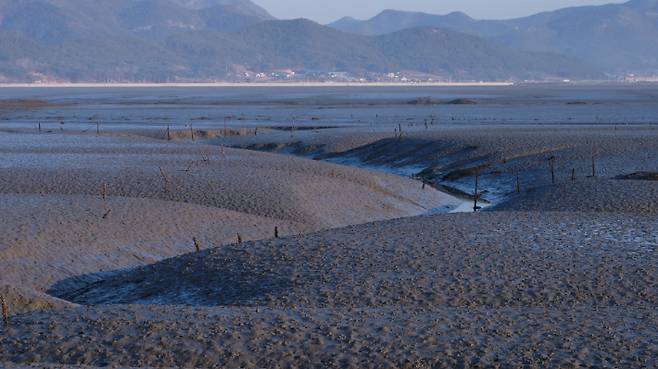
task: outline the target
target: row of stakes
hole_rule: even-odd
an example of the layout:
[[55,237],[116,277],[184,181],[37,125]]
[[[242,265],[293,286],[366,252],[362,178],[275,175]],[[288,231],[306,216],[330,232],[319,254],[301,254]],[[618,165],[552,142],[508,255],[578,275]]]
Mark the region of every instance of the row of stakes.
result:
[[[480,175],[479,173],[475,175],[474,195],[473,193],[474,204],[473,208],[474,212],[483,209],[478,205],[478,201],[481,197],[481,193],[479,191],[479,179]],[[548,160],[550,169],[551,179],[551,184],[556,184],[555,167],[555,162],[557,159],[555,156],[551,156]],[[521,189],[520,176],[517,171],[515,178],[516,186],[516,190],[517,194],[521,194]],[[595,157],[592,157],[591,162],[591,177],[594,178],[596,177],[596,166]],[[571,173],[571,181],[574,182],[576,181],[576,172],[575,168],[572,168]],[[423,188],[425,188],[425,184],[423,182]]]
[[[42,126],[41,122],[37,122],[36,126],[36,130],[38,134],[41,134],[42,132]],[[101,134],[101,126],[100,122],[96,122],[96,134],[99,135]],[[63,128],[60,129],[63,131]],[[85,132],[87,131],[86,129]]]
[[[166,125],[166,137],[169,142],[172,139],[170,125]],[[195,133],[192,125],[190,122],[189,126],[191,139],[195,142]],[[37,133],[40,134],[42,133],[42,126],[41,122],[37,122],[36,129]],[[100,122],[96,122],[96,134],[99,135],[101,134],[101,126]],[[225,121],[223,130],[224,136],[228,136],[228,130]],[[258,135],[258,128],[255,128],[254,135]]]
[[[100,193],[102,200],[107,200],[108,191],[107,184],[103,184],[100,189]],[[200,244],[197,238],[193,236],[193,243],[197,252],[199,252],[201,248]],[[162,168],[160,168],[161,174],[165,180],[165,190],[169,182],[167,177]],[[274,238],[278,239],[280,237],[279,232],[278,226],[275,226],[274,231]],[[242,235],[238,232],[237,237],[237,244],[242,244],[243,240]],[[111,212],[111,208],[110,210],[109,207],[102,217],[102,219],[107,219]]]
[[[0,306],[4,327],[9,328],[9,309],[4,296],[0,294]],[[102,200],[106,200],[108,193],[107,184],[102,184],[100,192]],[[196,237],[193,237],[193,241],[196,251],[200,253],[201,246]],[[167,140],[171,140],[170,126],[167,124],[166,132]],[[36,129],[38,134],[42,134],[42,127],[41,122],[38,122]],[[96,134],[100,135],[101,131],[100,122],[96,122]],[[237,233],[237,243],[242,244],[243,240],[241,234]],[[102,218],[107,219],[112,210],[108,209],[103,215]],[[274,237],[279,239],[279,232],[278,227],[275,227],[274,232]],[[195,140],[193,127],[190,123],[191,140]],[[165,179],[165,184],[169,182],[161,168],[161,174]],[[226,125],[224,131],[226,135]],[[255,134],[257,134],[257,130]]]

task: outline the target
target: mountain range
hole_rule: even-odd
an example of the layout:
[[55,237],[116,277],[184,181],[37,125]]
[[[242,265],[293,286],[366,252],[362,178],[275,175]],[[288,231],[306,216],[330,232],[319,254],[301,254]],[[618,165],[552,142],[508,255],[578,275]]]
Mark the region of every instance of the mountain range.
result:
[[0,0],[0,82],[109,82],[242,81],[284,79],[319,80],[341,78],[351,80],[407,79],[476,81],[602,79],[633,68],[647,70],[658,67],[655,55],[656,38],[650,40],[646,34],[655,34],[656,21],[650,22],[658,0],[634,0],[624,5],[576,8],[508,21],[478,21],[458,12],[445,16],[387,11],[368,21],[347,19],[325,26],[304,19],[276,20],[265,10],[249,0]]
[[557,53],[581,60],[609,74],[640,73],[655,73],[658,69],[658,0],[633,0],[626,3],[567,8],[556,11],[542,13],[528,17],[508,20],[476,20],[460,12],[442,15],[387,10],[368,20],[362,21],[347,17],[329,25],[333,28],[347,32],[365,35],[380,35],[415,27],[438,27],[473,35],[492,41],[502,46],[518,50]]

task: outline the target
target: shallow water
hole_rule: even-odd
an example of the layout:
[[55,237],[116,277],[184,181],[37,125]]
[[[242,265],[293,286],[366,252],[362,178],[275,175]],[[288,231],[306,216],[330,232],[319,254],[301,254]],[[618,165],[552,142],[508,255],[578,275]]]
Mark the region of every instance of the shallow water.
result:
[[[435,119],[439,124],[658,124],[658,85],[612,85],[583,86],[563,85],[526,85],[503,87],[218,87],[114,88],[0,88],[0,100],[25,99],[45,100],[57,106],[28,110],[0,109],[0,128],[31,128],[40,121],[43,129],[95,129],[96,122],[100,122],[104,129],[126,129],[140,127],[183,127],[190,122],[200,129],[224,126],[225,118],[227,124],[243,126],[365,125],[376,127],[401,124],[423,124],[425,119]],[[409,101],[426,96],[443,101],[465,98],[476,100],[478,105],[410,105]]]

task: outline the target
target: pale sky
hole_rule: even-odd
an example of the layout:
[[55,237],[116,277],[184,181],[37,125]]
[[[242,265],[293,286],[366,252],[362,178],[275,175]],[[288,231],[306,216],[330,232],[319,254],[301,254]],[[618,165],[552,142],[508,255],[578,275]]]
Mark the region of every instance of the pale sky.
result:
[[329,23],[343,16],[350,16],[360,19],[367,19],[386,9],[419,11],[436,14],[444,14],[454,11],[462,11],[475,18],[484,19],[503,19],[524,16],[547,10],[553,10],[568,6],[591,5],[598,5],[608,3],[621,3],[625,0],[501,0],[253,0],[258,4],[264,7],[274,16],[282,19],[299,18],[307,18],[323,23]]

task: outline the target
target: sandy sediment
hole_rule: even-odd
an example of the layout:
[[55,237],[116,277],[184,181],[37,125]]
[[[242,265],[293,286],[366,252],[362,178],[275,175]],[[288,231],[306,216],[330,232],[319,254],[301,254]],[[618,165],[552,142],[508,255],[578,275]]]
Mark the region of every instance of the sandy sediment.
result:
[[0,235],[0,287],[12,307],[12,314],[35,309],[44,309],[64,304],[43,293],[56,281],[73,277],[77,281],[95,281],[103,272],[152,263],[159,260],[195,250],[194,238],[202,249],[237,242],[238,233],[243,241],[271,238],[277,226],[281,235],[302,233],[308,230],[304,225],[198,205],[137,198],[108,197],[104,201],[100,196],[60,195],[0,194],[0,213],[3,220]]
[[[180,123],[167,142],[163,126],[185,116],[159,109],[160,99],[115,100],[116,104],[142,104],[130,118],[103,104],[90,109],[61,107],[6,115],[0,139],[0,292],[9,303],[9,327],[0,325],[0,368],[182,367],[503,368],[658,367],[658,235],[656,182],[614,178],[640,172],[658,172],[658,129],[652,125],[547,125],[562,112],[541,117],[541,124],[478,124],[488,119],[466,117],[464,126],[443,116],[426,127],[422,120],[432,109],[409,110],[408,98],[375,101],[377,107],[365,112],[370,101],[351,101],[349,96],[322,112],[318,96],[300,102],[307,120],[296,129],[283,128],[292,113],[285,96],[274,107],[264,98],[251,118],[242,116],[224,132],[220,113],[251,108],[255,101],[226,98],[183,99],[173,105],[197,104],[202,121],[194,121],[195,143]],[[404,178],[300,158],[227,148],[218,144],[382,168],[471,192],[476,172],[485,197],[507,200],[479,214],[434,215],[390,220],[458,206],[461,201]],[[105,116],[109,121],[96,136],[93,118]],[[39,116],[46,118],[47,126],[39,135],[32,126]],[[524,96],[517,105],[545,106],[547,97],[532,103]],[[509,97],[483,102],[491,108]],[[516,174],[520,176],[521,194],[515,194]],[[209,103],[222,105],[218,111],[203,106]],[[588,178],[594,158],[596,178]],[[272,239],[275,226],[283,238]],[[551,162],[557,183],[551,185]],[[27,110],[42,106],[14,106]]]
[[654,215],[658,214],[658,181],[591,178],[582,179],[576,181],[544,186],[524,191],[520,194],[515,194],[500,204],[489,210],[502,211],[554,211],[577,212],[626,213],[650,214]]
[[492,212],[475,215],[444,215],[380,222],[303,236],[207,250],[199,254],[185,255],[121,273],[85,287],[61,292],[74,301],[95,304],[133,303],[143,305],[99,306],[29,314],[11,319],[12,329],[0,339],[5,351],[0,359],[20,363],[53,362],[68,364],[136,366],[259,367],[316,366],[339,367],[549,367],[554,368],[655,366],[658,289],[656,223],[653,217],[630,215],[620,218],[613,214]]
[[429,189],[422,191],[420,183],[394,176],[282,156],[199,145],[173,144],[101,137],[17,135],[3,135],[3,162],[0,166],[0,193],[80,194],[96,196],[105,185],[110,196],[145,198],[189,203],[220,208],[259,216],[306,224],[316,229],[320,229],[424,213],[429,209],[441,206],[454,200],[440,192]]
[[626,220],[611,216],[582,213],[517,213],[503,212],[414,218],[351,227],[303,236],[223,247],[171,259],[116,275],[78,290],[61,291],[61,297],[78,303],[91,304],[115,303],[264,306],[277,307],[376,307],[392,305],[428,307],[465,305],[470,307],[537,306],[588,304],[630,305],[637,303],[658,303],[658,264],[655,259],[657,227],[653,217],[630,217]]
[[231,308],[215,309],[194,308],[122,307],[117,308],[101,307],[83,308],[46,314],[33,314],[15,319],[16,328],[1,337],[0,342],[7,351],[2,354],[4,360],[26,363],[53,362],[76,365],[124,367],[249,368],[323,367],[336,368],[435,368],[480,367],[579,368],[583,367],[650,368],[656,365],[655,333],[658,320],[651,307],[596,307],[579,306],[567,309],[429,309],[421,311],[410,309],[283,310]]
[[94,280],[98,273],[145,264],[195,250],[194,239],[204,248],[238,242],[238,233],[243,241],[275,237],[275,227],[280,236],[303,233],[352,224],[424,213],[433,208],[457,203],[455,199],[429,188],[422,189],[420,183],[392,176],[288,157],[186,143],[165,142],[140,138],[43,134],[5,134],[0,135],[2,161],[0,165],[0,212],[3,220],[0,226],[0,286],[11,301],[12,314],[66,304],[43,294],[49,286],[59,280],[74,277],[80,280]]

